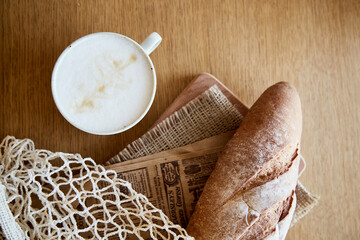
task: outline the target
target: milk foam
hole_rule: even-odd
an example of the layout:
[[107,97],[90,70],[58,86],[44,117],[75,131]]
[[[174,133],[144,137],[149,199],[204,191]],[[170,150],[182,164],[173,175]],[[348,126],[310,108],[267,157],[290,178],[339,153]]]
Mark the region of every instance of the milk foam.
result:
[[53,84],[54,97],[59,109],[67,120],[77,127],[89,132],[96,133],[108,133],[120,130],[135,122],[144,112],[150,103],[155,86],[153,80],[153,69],[146,56],[138,47],[120,35],[95,35],[79,40],[70,46],[68,50],[64,52],[57,64],[57,69],[54,73],[55,80]]

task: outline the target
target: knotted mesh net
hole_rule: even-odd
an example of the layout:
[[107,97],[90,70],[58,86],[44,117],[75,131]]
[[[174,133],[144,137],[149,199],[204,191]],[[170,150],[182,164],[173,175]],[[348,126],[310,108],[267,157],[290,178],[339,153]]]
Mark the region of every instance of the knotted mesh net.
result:
[[101,165],[97,165],[91,158],[83,158],[77,154],[55,153],[48,151],[35,149],[34,143],[30,139],[19,140],[12,137],[5,137],[0,146],[0,223],[1,229],[0,238],[15,239],[147,239],[194,239],[187,235],[186,231],[178,225],[173,224],[162,211],[154,207],[145,196],[134,191],[130,183],[117,177],[114,171],[104,169]]

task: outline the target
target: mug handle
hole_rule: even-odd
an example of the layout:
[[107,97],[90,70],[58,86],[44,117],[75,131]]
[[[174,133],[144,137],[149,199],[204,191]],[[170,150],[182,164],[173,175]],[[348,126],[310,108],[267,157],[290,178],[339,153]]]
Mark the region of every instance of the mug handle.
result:
[[158,33],[154,32],[153,32],[140,44],[143,49],[147,55],[149,55],[155,50],[162,40],[162,38]]

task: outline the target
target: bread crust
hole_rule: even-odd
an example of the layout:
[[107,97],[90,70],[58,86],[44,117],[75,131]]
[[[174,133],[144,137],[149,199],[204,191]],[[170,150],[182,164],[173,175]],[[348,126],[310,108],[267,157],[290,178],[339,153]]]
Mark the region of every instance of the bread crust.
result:
[[301,104],[297,91],[290,83],[280,82],[267,89],[253,105],[233,137],[227,144],[216,165],[215,169],[208,180],[187,228],[188,233],[197,239],[239,239],[243,236],[252,234],[246,233],[251,230],[253,225],[259,221],[263,224],[264,229],[270,229],[274,227],[274,221],[262,221],[265,210],[268,218],[280,220],[282,212],[274,211],[280,208],[289,209],[281,204],[292,196],[297,182],[299,161],[300,161],[298,152],[302,128]]

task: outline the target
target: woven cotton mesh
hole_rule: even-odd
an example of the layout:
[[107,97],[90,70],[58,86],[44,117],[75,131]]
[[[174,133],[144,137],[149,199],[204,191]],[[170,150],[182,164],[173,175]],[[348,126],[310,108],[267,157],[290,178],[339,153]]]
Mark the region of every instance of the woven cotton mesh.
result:
[[0,205],[0,214],[1,238],[16,239],[141,239],[191,239],[183,228],[170,222],[161,210],[155,208],[144,195],[135,192],[129,183],[118,178],[113,171],[106,170],[89,158],[83,158],[77,154],[55,153],[48,151],[35,149],[33,141],[27,139],[19,140],[12,137],[5,137],[0,146]]

